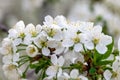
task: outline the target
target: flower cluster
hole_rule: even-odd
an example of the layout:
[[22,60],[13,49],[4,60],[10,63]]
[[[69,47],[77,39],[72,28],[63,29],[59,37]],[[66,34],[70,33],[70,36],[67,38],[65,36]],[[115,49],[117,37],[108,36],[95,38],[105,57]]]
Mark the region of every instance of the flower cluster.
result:
[[[31,23],[26,26],[25,25],[23,21],[20,21],[11,29],[9,31],[8,37],[4,38],[2,42],[2,46],[0,49],[1,54],[3,54],[3,64],[4,62],[3,68],[4,74],[11,80],[22,80],[27,79],[26,75],[29,69],[33,69],[36,74],[39,74],[38,79],[39,80],[105,80],[110,80],[110,79],[114,80],[118,80],[120,76],[119,76],[120,71],[116,71],[119,69],[120,61],[119,55],[117,53],[119,52],[113,52],[113,48],[114,42],[111,36],[105,35],[102,31],[102,27],[98,25],[96,26],[91,22],[82,22],[78,21],[76,22],[72,22],[68,20],[63,16],[58,16],[54,18],[50,16],[46,16],[43,25],[39,25],[35,26]],[[26,68],[27,69],[23,70],[22,71],[21,67],[25,64]]]

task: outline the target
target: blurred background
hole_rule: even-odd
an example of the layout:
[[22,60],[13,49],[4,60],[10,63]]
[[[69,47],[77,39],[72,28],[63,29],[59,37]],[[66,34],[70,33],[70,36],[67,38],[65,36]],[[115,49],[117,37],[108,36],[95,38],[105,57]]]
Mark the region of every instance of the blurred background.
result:
[[[17,21],[22,20],[26,23],[24,24],[33,23],[34,25],[41,24],[42,24],[43,21],[45,16],[48,15],[52,15],[50,16],[54,17],[58,15],[62,15],[71,20],[72,21],[76,21],[78,20],[83,21],[87,21],[94,22],[96,26],[98,24],[102,26],[103,28],[103,32],[112,36],[115,40],[115,46],[117,46],[117,41],[120,35],[120,0],[0,0],[0,42],[1,44],[2,39],[7,36],[8,32],[8,30],[14,26]],[[8,80],[6,79],[5,78],[2,69],[2,57],[0,54],[0,80]],[[31,78],[31,80],[35,80],[33,79]]]

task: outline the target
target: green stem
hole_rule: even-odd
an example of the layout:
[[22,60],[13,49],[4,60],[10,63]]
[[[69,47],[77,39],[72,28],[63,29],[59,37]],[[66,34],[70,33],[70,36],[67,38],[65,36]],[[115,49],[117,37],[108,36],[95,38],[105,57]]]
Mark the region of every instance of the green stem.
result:
[[83,48],[85,52],[86,54],[87,52],[86,50],[85,47],[83,43]]
[[26,78],[26,73],[28,70],[30,65],[29,64],[23,73],[23,76],[21,77]]
[[18,65],[20,66],[17,67],[20,67],[24,64],[30,60],[27,60],[22,63]]
[[45,71],[44,67],[41,71],[41,72],[37,80],[43,80],[45,72]]

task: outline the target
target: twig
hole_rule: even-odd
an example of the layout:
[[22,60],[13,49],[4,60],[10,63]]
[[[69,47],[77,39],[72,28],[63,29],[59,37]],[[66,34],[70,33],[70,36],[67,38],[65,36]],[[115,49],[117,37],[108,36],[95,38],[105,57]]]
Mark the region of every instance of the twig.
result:
[[0,30],[4,32],[8,33],[8,27],[5,26],[0,23]]

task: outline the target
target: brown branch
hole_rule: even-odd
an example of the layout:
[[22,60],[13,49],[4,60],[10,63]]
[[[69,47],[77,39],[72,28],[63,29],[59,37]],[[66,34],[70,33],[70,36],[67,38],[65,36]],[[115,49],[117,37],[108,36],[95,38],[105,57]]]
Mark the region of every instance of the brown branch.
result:
[[4,32],[8,33],[8,27],[4,26],[5,25],[0,24],[0,30]]

